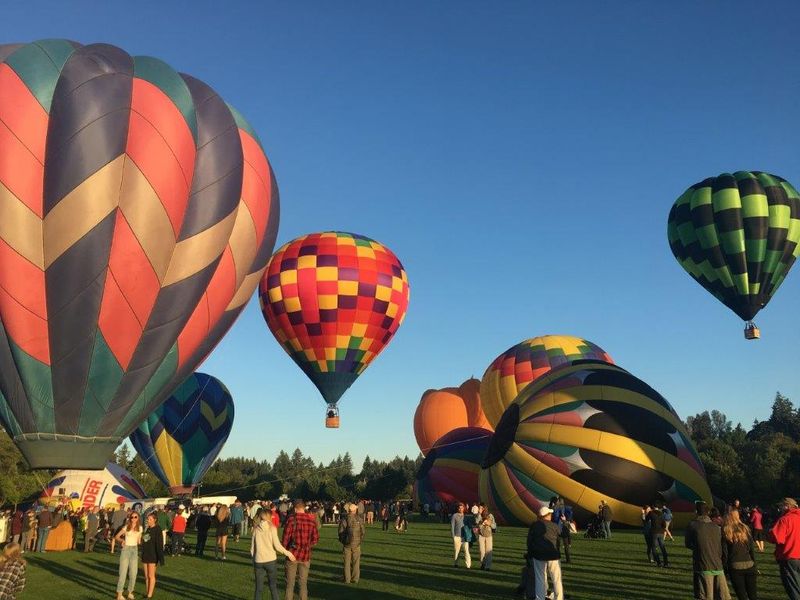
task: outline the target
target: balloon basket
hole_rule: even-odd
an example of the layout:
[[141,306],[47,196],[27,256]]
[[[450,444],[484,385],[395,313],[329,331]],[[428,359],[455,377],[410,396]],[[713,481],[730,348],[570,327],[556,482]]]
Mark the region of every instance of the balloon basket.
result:
[[326,410],[326,415],[325,424],[326,428],[339,428],[340,424],[340,420],[338,408],[334,404],[329,404]]
[[744,331],[744,337],[748,340],[755,340],[760,338],[760,331],[758,327],[752,322],[747,322]]

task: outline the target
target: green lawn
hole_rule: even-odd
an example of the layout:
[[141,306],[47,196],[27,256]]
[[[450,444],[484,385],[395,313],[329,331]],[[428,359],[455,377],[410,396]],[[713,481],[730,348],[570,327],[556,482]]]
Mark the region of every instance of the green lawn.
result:
[[[477,569],[477,546],[473,551],[473,569],[452,567],[452,543],[447,525],[411,522],[408,533],[382,532],[378,524],[368,528],[362,561],[362,577],[358,586],[348,586],[341,582],[340,548],[334,527],[324,526],[321,541],[313,555],[309,588],[310,597],[319,600],[407,600],[460,600],[464,598],[509,599],[518,583],[524,549],[526,530],[519,528],[501,528],[495,538],[494,567],[490,573]],[[573,542],[573,564],[563,565],[565,590],[571,600],[674,600],[691,598],[691,562],[680,536],[668,544],[672,569],[659,569],[646,562],[642,536],[633,532],[615,532],[612,541],[584,539],[580,534]],[[59,599],[106,599],[114,597],[118,556],[111,556],[103,544],[94,554],[71,552],[25,555],[29,562],[28,581],[22,600]],[[156,597],[160,599],[228,600],[252,598],[253,579],[249,561],[249,539],[230,544],[227,563],[212,558],[199,559],[187,556],[168,558],[166,566],[159,569]],[[760,555],[759,567],[762,573],[759,584],[760,598],[775,599],[785,598],[771,554]],[[138,599],[144,597],[141,573],[136,590]]]

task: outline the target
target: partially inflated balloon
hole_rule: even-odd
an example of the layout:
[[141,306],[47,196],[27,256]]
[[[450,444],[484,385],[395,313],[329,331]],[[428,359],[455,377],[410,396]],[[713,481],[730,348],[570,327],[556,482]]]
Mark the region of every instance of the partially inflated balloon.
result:
[[601,500],[607,501],[613,510],[614,520],[633,526],[641,526],[641,506],[662,500],[673,510],[676,526],[683,526],[692,518],[695,500],[711,501],[711,495],[700,460],[681,421],[667,401],[647,384],[617,366],[596,362],[561,367],[526,387],[503,414],[483,463],[480,479],[480,494],[498,520],[511,524],[528,524],[534,520],[539,508],[555,496],[560,496],[575,509],[577,518],[585,520],[596,513]]
[[492,431],[491,426],[486,419],[481,406],[479,392],[480,382],[475,379],[469,379],[457,388],[444,388],[436,390],[428,390],[423,394],[414,416],[414,431],[417,443],[423,455],[427,454],[437,440],[454,429],[465,427],[478,427]]
[[491,425],[495,427],[505,409],[525,386],[554,368],[579,360],[600,360],[613,363],[612,359],[603,349],[589,341],[572,336],[546,335],[526,340],[510,348],[494,360],[486,371],[481,381],[480,396],[485,415]]
[[436,442],[421,465],[416,475],[415,490],[417,502],[433,504],[437,500],[448,503],[459,501],[472,503],[478,501],[478,483],[481,463],[490,443],[492,432],[481,428],[466,427],[456,429],[446,434]]
[[0,46],[0,378],[0,420],[32,467],[103,468],[116,447],[200,362],[226,332],[254,290],[273,248],[278,220],[278,196],[274,177],[257,137],[246,122],[207,85],[151,57],[131,57],[119,48],[103,44],[82,45],[62,40],[47,40],[29,44]]
[[677,199],[669,214],[668,235],[671,250],[682,267],[701,285],[741,318],[749,322],[769,301],[783,281],[800,252],[800,195],[790,183],[780,177],[762,172],[739,172],[706,179],[692,186]]
[[417,443],[423,455],[427,455],[438,439],[455,429],[469,426],[466,406],[455,388],[446,388],[438,390],[429,390],[424,393],[414,415],[414,432]]
[[478,427],[489,430],[493,430],[493,427],[486,417],[482,405],[480,395],[480,380],[471,377],[459,386],[458,393],[464,401],[467,411],[468,425],[471,427]]
[[203,477],[218,455],[227,439],[232,427],[234,415],[234,405],[229,391],[218,379],[202,373],[195,373],[185,380],[172,395],[133,432],[129,439],[139,455],[159,480],[169,487],[171,494],[188,494]]
[[393,253],[380,243],[361,235],[339,232],[326,232],[306,235],[289,242],[278,250],[272,258],[260,286],[261,307],[269,328],[284,349],[317,387],[327,403],[334,407],[342,395],[390,341],[403,321],[409,301],[409,286],[405,269]]
[[63,498],[69,498],[74,509],[117,505],[145,498],[146,494],[141,486],[128,471],[114,463],[108,463],[104,470],[65,470],[58,473],[46,484],[39,499],[40,503],[45,504],[59,501]]

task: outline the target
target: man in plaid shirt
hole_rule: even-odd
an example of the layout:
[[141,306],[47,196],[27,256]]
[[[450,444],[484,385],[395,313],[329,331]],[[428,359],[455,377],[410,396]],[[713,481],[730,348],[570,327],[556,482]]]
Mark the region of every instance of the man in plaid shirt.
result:
[[293,502],[294,512],[287,518],[282,538],[282,545],[296,556],[296,562],[286,561],[286,591],[285,600],[293,600],[294,596],[295,578],[299,579],[299,600],[308,600],[307,581],[311,557],[311,549],[319,540],[319,534],[316,523],[316,519],[305,511],[305,501],[298,499]]

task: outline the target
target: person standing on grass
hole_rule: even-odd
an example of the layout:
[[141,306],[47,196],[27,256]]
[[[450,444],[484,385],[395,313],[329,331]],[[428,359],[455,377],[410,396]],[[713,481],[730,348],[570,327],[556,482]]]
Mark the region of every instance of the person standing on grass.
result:
[[[119,533],[126,525],[129,516],[131,511],[127,511],[121,507],[114,510],[111,517],[110,526],[111,533],[110,552],[112,555],[115,551],[116,537]],[[100,527],[102,527],[101,523]]]
[[750,530],[741,520],[739,512],[735,510],[730,510],[723,520],[723,534],[725,549],[726,563],[725,567],[738,600],[757,600],[757,577],[758,573],[755,560],[754,543]]
[[764,540],[765,538],[763,526],[763,514],[758,506],[755,506],[751,512],[750,517],[750,524],[752,528],[753,538],[755,544],[759,551],[760,552],[764,552]]
[[220,552],[222,561],[227,560],[226,556],[227,540],[229,534],[230,518],[230,511],[228,507],[222,504],[217,510],[214,516],[216,528],[215,558],[218,558]]
[[286,562],[286,593],[285,600],[293,600],[296,580],[299,590],[299,600],[308,600],[307,582],[310,565],[312,548],[319,542],[319,534],[314,517],[306,513],[305,502],[301,499],[296,499],[293,504],[294,512],[286,518],[282,539],[283,546],[292,552],[296,558],[296,562]]
[[172,519],[172,515],[167,511],[165,506],[161,506],[151,513],[155,515],[157,519],[157,523],[162,533],[162,546],[166,546],[167,542],[167,532],[171,529]]
[[466,509],[465,504],[459,503],[456,511],[451,518],[451,531],[454,547],[454,557],[453,566],[457,568],[459,554],[464,550],[465,564],[467,569],[471,568],[471,557],[469,551],[469,543],[463,539],[465,522],[465,513]]
[[380,512],[380,516],[382,523],[382,531],[388,531],[389,528],[390,512],[388,505],[384,502],[381,507]]
[[23,524],[20,544],[22,553],[32,549],[32,543],[35,538],[36,523],[35,518],[35,513],[30,509],[28,509],[23,516]]
[[185,533],[187,525],[187,520],[184,505],[179,505],[178,510],[172,520],[171,529],[172,536],[171,541],[170,548],[172,556],[178,556],[182,553]]
[[646,505],[641,509],[642,531],[646,544],[646,552],[649,563],[654,563],[654,555],[652,531],[652,523],[650,518],[650,514],[652,510],[652,506]]
[[164,547],[162,531],[158,523],[156,514],[150,513],[146,518],[146,523],[147,527],[142,537],[142,550],[141,559],[143,566],[145,581],[146,597],[152,599],[156,584],[156,571],[158,563],[164,567]]
[[230,522],[233,530],[234,542],[238,542],[240,538],[242,530],[242,523],[244,519],[244,513],[241,502],[237,499],[233,506],[230,509]]
[[357,584],[360,578],[360,569],[361,547],[362,542],[365,535],[365,526],[363,520],[359,514],[357,505],[353,504],[349,504],[345,506],[347,514],[341,521],[338,528],[339,539],[343,546],[344,576],[344,582],[348,584],[352,583]]
[[535,580],[536,600],[546,600],[547,596],[548,578],[553,585],[553,600],[563,600],[564,596],[560,564],[560,554],[558,547],[559,527],[552,521],[553,509],[543,505],[539,511],[539,519],[532,524],[529,530],[527,538],[527,546],[528,556],[532,558]]
[[687,527],[685,534],[685,546],[692,551],[694,576],[693,581],[694,599],[699,600],[731,600],[724,572],[722,533],[721,528],[710,519],[708,506],[705,502],[699,501],[695,503],[697,516]]
[[278,537],[278,527],[273,524],[271,510],[262,508],[257,514],[252,530],[250,553],[253,561],[255,580],[255,587],[254,600],[261,600],[263,593],[265,576],[269,587],[271,600],[279,600],[277,585],[277,553],[285,555],[291,563],[296,560],[293,553],[284,548]]
[[572,527],[573,511],[571,506],[565,505],[563,498],[559,498],[556,503],[553,514],[551,518],[553,522],[559,527],[559,536],[557,540],[557,548],[561,553],[561,546],[563,543],[565,560],[566,563],[571,563],[571,558],[570,554]]
[[664,519],[665,525],[665,529],[664,533],[665,537],[665,540],[669,539],[670,541],[674,541],[674,538],[671,532],[671,524],[673,517],[671,510],[668,506],[663,506],[662,511],[662,515]]
[[601,519],[601,522],[604,533],[606,539],[611,539],[611,525],[613,518],[613,512],[609,504],[602,499],[599,508],[599,515]]
[[488,508],[485,504],[481,503],[479,508],[481,509],[478,528],[479,532],[478,538],[481,566],[481,570],[491,570],[493,555],[493,534],[496,529],[496,522],[494,516],[489,512]]
[[46,542],[52,525],[53,519],[52,513],[50,511],[47,507],[43,507],[37,518],[37,544],[36,551],[41,553],[46,551]]
[[0,555],[0,600],[18,600],[24,588],[26,581],[25,575],[26,567],[26,562],[21,558],[22,548],[17,542],[9,542],[5,547]]
[[21,540],[22,529],[23,527],[24,513],[19,509],[15,511],[11,520],[11,537],[10,541],[18,544]]
[[197,539],[195,551],[195,556],[203,557],[206,543],[207,543],[208,532],[212,524],[212,521],[206,506],[203,506],[200,511],[196,519],[195,526],[197,534]]
[[117,600],[124,600],[123,592],[125,588],[127,576],[128,592],[127,600],[134,600],[134,589],[136,581],[138,565],[138,547],[142,539],[142,531],[139,513],[132,512],[128,518],[127,523],[123,529],[115,536],[115,540],[121,544],[121,549],[117,587]]
[[656,505],[648,514],[648,519],[650,522],[650,529],[652,554],[657,566],[669,567],[669,562],[664,540],[666,525],[660,506]]
[[800,600],[800,510],[795,499],[786,497],[778,506],[782,516],[778,519],[769,533],[769,539],[776,545],[775,552],[775,558],[779,566],[781,579],[789,600]]
[[84,530],[84,553],[92,552],[96,543],[99,529],[99,523],[98,508],[94,507],[86,514],[86,526]]

